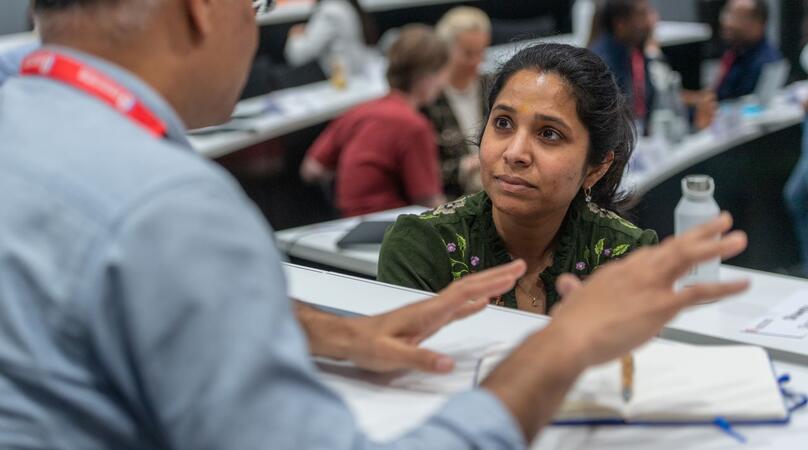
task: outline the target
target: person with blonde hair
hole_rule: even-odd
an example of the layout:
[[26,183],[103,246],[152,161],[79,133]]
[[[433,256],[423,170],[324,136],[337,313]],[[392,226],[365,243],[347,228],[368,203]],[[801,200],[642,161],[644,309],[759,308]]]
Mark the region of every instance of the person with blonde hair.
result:
[[436,25],[437,34],[446,41],[450,48],[449,81],[436,101],[425,109],[438,135],[444,190],[449,198],[455,198],[464,194],[480,191],[479,166],[476,146],[473,142],[476,138],[483,120],[484,103],[484,81],[479,72],[479,67],[484,58],[485,52],[491,41],[491,23],[486,13],[477,8],[465,6],[450,9]]

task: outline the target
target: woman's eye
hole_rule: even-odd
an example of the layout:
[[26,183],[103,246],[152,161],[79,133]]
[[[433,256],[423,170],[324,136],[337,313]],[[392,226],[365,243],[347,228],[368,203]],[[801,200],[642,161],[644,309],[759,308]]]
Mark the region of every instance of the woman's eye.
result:
[[494,120],[494,124],[496,128],[501,129],[505,129],[510,128],[510,121],[507,119],[503,117],[499,117]]
[[559,141],[563,139],[563,137],[560,133],[553,129],[549,128],[543,128],[539,134],[541,138],[546,140],[555,142]]

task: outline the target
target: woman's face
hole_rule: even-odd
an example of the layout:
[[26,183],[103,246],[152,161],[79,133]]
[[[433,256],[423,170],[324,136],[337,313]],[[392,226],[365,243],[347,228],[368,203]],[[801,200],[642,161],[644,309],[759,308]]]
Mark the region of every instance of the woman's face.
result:
[[492,107],[482,140],[480,153],[482,182],[496,209],[507,214],[525,218],[540,218],[553,213],[563,214],[584,184],[591,186],[606,172],[610,163],[591,168],[586,162],[589,143],[589,133],[577,115],[575,98],[563,79],[552,73],[542,73],[531,70],[523,70],[514,74],[504,86]]

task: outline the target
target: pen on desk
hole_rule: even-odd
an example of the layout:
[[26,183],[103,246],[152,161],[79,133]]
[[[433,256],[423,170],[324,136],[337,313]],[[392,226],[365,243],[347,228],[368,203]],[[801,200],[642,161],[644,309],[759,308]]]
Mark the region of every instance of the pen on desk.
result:
[[633,394],[634,374],[634,358],[632,354],[627,355],[622,357],[621,362],[622,384],[622,396],[625,403],[630,401]]

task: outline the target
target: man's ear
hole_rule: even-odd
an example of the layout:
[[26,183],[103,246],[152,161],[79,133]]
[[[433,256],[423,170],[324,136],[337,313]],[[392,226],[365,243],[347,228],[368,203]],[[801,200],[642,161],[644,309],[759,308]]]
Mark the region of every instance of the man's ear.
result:
[[211,33],[216,19],[214,5],[218,0],[180,0],[184,3],[190,29],[194,32],[195,38],[199,39]]
[[590,188],[596,184],[608,171],[612,164],[615,156],[614,151],[609,151],[606,155],[602,163],[589,167],[585,176],[583,186],[586,188]]

